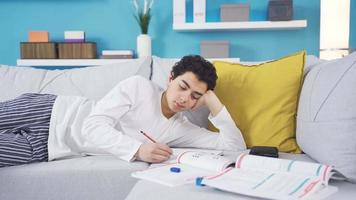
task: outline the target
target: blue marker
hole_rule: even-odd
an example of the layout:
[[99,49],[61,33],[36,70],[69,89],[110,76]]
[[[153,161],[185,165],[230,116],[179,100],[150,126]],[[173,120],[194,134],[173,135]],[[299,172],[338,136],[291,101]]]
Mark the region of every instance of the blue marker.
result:
[[170,170],[171,172],[176,173],[180,173],[181,171],[182,170],[178,167],[171,167]]
[[205,184],[202,184],[203,178],[204,177],[197,177],[195,181],[195,185],[198,186],[205,186]]

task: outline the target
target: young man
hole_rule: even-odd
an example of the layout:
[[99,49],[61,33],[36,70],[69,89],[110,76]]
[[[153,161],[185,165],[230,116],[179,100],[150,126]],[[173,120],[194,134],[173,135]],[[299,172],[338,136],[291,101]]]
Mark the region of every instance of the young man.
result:
[[[110,154],[127,161],[139,160],[152,163],[161,162],[167,160],[173,151],[169,147],[191,147],[230,150],[244,150],[246,147],[241,133],[231,118],[228,112],[212,90],[215,86],[217,77],[214,66],[199,56],[185,56],[173,66],[167,89],[163,90],[149,80],[138,76],[134,76],[122,81],[104,97],[96,103],[83,97],[69,96],[59,96],[44,94],[25,94],[11,101],[0,103],[0,167],[52,160],[67,157],[90,155]],[[182,111],[193,109],[205,104],[210,110],[209,120],[220,130],[219,134],[211,132],[192,124],[182,115]]]

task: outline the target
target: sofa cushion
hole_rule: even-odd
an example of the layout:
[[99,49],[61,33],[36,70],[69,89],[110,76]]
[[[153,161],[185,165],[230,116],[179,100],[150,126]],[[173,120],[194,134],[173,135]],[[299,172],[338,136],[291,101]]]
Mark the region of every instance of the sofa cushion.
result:
[[61,95],[71,95],[84,96],[93,99],[99,99],[120,81],[134,75],[141,75],[147,78],[149,78],[151,71],[150,66],[151,60],[149,57],[144,59],[135,59],[118,63],[100,66],[80,68],[76,68],[64,70],[50,70],[21,67],[0,66],[0,76],[2,84],[0,86],[0,101],[11,99],[16,97],[23,93],[29,92],[42,93],[47,93]]
[[13,67],[2,65],[0,65],[0,78],[1,82],[0,87],[0,102],[14,98],[24,93],[29,92],[38,92],[42,81],[46,75],[46,70],[36,69],[32,68],[18,67]]
[[300,152],[295,140],[295,117],[297,110],[297,103],[303,77],[303,69],[305,61],[305,53],[301,52],[296,54],[285,57],[278,60],[272,61],[257,65],[247,66],[242,64],[222,62],[214,62],[219,77],[215,91],[217,95],[225,106],[226,106],[235,122],[240,129],[243,135],[248,148],[255,146],[275,146],[282,152]]
[[162,88],[166,89],[167,88],[168,80],[171,70],[175,63],[179,61],[179,59],[173,58],[161,58],[156,56],[152,56],[152,64],[153,62],[152,71],[152,76],[151,80],[157,84]]
[[297,124],[297,141],[302,150],[314,159],[322,163],[333,165],[350,180],[356,182],[356,102],[356,52],[350,55],[341,59],[323,62],[314,67],[306,76],[300,98],[298,111]]
[[0,168],[0,200],[29,199],[43,200],[45,199],[58,200],[73,199],[98,200],[96,199],[111,200],[124,199],[130,191],[137,181],[137,179],[131,177],[131,173],[138,170],[143,170],[147,168],[149,164],[142,162],[135,162],[131,163],[118,159],[114,156],[89,156],[48,162],[44,162],[18,166]]

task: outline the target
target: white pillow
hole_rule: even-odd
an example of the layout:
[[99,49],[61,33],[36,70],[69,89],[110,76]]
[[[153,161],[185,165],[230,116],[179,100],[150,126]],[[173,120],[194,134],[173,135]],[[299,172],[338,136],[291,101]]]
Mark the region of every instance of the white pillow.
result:
[[180,60],[181,59],[169,58],[162,58],[154,56],[152,56],[152,75],[151,80],[157,84],[162,88],[166,89],[167,88],[168,80],[170,73],[174,64]]
[[134,75],[140,75],[149,79],[151,69],[150,66],[151,58],[145,58],[143,59],[135,59],[124,62],[100,66],[81,68],[57,71],[48,71],[47,75],[41,86],[40,92],[61,95],[71,95],[84,96],[91,99],[98,99],[102,97],[113,87],[122,80]]
[[0,82],[1,80],[0,89],[0,102],[7,100],[12,99],[24,93],[30,92],[34,93],[39,91],[42,81],[46,74],[47,70],[37,69],[25,67],[13,67],[4,65],[0,65]]
[[305,75],[314,67],[320,64],[325,61],[327,60],[325,60],[319,59],[319,58],[313,55],[307,55],[306,60],[305,66],[304,69],[304,75]]
[[312,68],[305,78],[300,97],[297,116],[297,131],[296,136],[298,144],[304,152],[314,159],[322,163],[332,165],[352,182],[356,182],[356,88],[356,52],[350,55],[341,59],[321,62]]
[[59,95],[71,95],[84,96],[91,99],[99,99],[120,81],[134,75],[140,75],[149,79],[151,71],[150,67],[151,61],[150,57],[142,59],[135,59],[113,64],[92,67],[78,68],[63,70],[51,70],[37,69],[25,67],[17,67],[1,66],[0,69],[1,84],[0,89],[0,101],[14,98],[23,93],[29,92],[42,93],[47,93]]

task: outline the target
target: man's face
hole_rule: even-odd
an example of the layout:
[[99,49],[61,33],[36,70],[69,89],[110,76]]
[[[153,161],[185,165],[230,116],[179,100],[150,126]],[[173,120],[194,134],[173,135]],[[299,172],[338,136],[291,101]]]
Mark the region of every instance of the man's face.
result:
[[207,83],[198,80],[195,74],[191,72],[187,72],[179,76],[174,79],[170,79],[166,93],[166,97],[169,109],[174,112],[179,112],[191,109],[195,106],[198,100],[207,90]]

